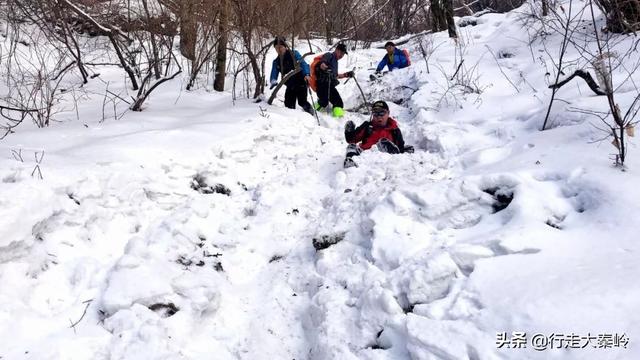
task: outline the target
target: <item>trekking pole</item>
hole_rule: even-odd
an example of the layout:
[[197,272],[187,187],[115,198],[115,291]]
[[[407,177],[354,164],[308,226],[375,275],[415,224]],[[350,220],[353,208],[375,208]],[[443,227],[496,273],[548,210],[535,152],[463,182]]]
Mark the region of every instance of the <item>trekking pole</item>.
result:
[[370,106],[368,101],[367,100],[363,91],[357,80],[354,74],[354,77],[353,78],[360,92],[365,104],[367,108],[368,110]]
[[[311,88],[308,85],[308,91],[311,98],[314,114],[316,118],[319,127],[320,126],[321,126],[318,114],[317,115],[317,111],[315,108],[315,101],[313,97]],[[325,144],[325,143],[321,136],[319,137],[321,145],[324,146]]]
[[311,88],[309,87],[308,86],[308,91],[311,98],[313,109],[314,114],[316,118],[319,127],[320,126],[321,126],[318,114],[317,115],[316,104],[313,97]]
[[359,90],[366,106],[368,110],[369,108],[369,102],[368,102],[364,93],[355,76],[355,68],[352,70],[353,76],[347,79],[344,84],[345,84],[352,78],[353,78]]

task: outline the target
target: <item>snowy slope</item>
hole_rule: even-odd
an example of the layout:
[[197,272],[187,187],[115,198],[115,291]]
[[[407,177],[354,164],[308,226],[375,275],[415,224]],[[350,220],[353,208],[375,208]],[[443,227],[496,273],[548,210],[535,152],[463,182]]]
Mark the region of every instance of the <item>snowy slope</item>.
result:
[[[368,70],[384,55],[381,49],[354,51],[340,63],[341,69],[357,68],[358,80],[370,97],[397,100],[390,108],[416,153],[393,156],[372,150],[357,158],[359,168],[341,169],[345,146],[341,122],[321,114],[321,124],[304,112],[240,100],[233,105],[229,94],[179,93],[180,81],[158,88],[142,113],[128,113],[120,120],[101,121],[100,99],[88,100],[80,111],[82,122],[70,121],[41,130],[22,128],[0,143],[0,359],[638,359],[640,352],[635,340],[640,338],[638,243],[633,221],[640,216],[636,147],[632,142],[626,173],[610,165],[611,145],[591,143],[601,137],[587,115],[564,111],[563,104],[554,106],[553,129],[539,132],[550,93],[543,76],[547,69],[532,57],[519,11],[506,14],[487,14],[477,26],[461,28],[463,49],[440,33],[432,35],[437,48],[427,71],[414,42],[409,44],[414,65],[369,83]],[[496,348],[496,332],[591,335],[624,333],[629,340],[627,348],[533,349]],[[477,63],[480,95],[447,88],[462,49],[468,71]],[[575,107],[606,110],[606,101],[572,83],[561,90],[561,97]],[[340,86],[347,108],[358,107],[360,94],[352,81]],[[40,166],[44,180],[33,178],[34,154],[46,151]],[[316,252],[313,240],[340,240],[337,244]],[[637,95],[630,88],[618,97],[625,106]],[[486,45],[496,52],[503,50],[515,56],[494,60]],[[366,116],[350,112],[344,120],[365,121]],[[10,152],[22,149],[23,161],[16,161]],[[517,86],[517,91],[503,76],[497,62]]]

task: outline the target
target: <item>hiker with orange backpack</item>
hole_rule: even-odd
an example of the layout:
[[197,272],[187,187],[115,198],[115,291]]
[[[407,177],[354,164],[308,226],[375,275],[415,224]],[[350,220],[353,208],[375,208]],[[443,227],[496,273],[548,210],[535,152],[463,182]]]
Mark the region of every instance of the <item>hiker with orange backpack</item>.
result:
[[344,116],[343,101],[336,87],[339,83],[338,79],[353,77],[354,75],[353,70],[342,74],[338,73],[338,60],[342,59],[347,52],[346,46],[341,42],[333,52],[328,52],[315,58],[311,67],[311,86],[316,92],[318,97],[318,101],[315,106],[316,111],[322,111],[330,102],[333,106],[333,117],[340,117]]
[[405,68],[411,65],[410,59],[406,50],[401,50],[397,48],[393,42],[390,41],[385,44],[385,48],[387,53],[383,58],[378,65],[376,69],[376,73],[380,73],[385,66],[388,66],[389,71],[393,71],[395,69],[400,69]]

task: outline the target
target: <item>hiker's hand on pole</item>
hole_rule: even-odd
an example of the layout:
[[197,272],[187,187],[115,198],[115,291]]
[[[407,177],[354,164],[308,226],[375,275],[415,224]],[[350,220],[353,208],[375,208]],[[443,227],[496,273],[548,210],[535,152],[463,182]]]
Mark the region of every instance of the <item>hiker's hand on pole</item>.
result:
[[308,75],[307,74],[304,78],[305,82],[308,84],[310,83],[311,79],[312,78]]
[[327,70],[328,66],[326,65],[328,64],[322,63],[321,62],[320,67],[322,70]]

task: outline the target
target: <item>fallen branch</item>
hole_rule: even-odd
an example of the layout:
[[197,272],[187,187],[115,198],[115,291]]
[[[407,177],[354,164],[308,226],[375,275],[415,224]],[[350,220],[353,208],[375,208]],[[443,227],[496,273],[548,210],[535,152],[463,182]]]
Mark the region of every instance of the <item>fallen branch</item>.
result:
[[[22,123],[26,118],[29,113],[35,112],[39,112],[39,109],[24,109],[6,106],[0,105],[0,116],[9,121],[6,125],[0,125],[0,130],[4,132],[4,134],[0,135],[0,140],[4,139],[5,137],[14,132],[13,129]],[[5,112],[20,112],[20,118],[13,118],[10,114]]]
[[[405,39],[394,43],[396,47],[399,46],[409,43],[412,40],[418,37],[419,37],[430,34],[433,32],[430,30],[426,30],[428,31],[424,31],[418,34],[413,35]],[[379,49],[385,49],[385,47],[383,46],[380,46],[375,48]]]
[[453,81],[456,76],[461,68],[464,62],[464,59],[462,59],[455,72],[452,76],[450,80],[451,81]]
[[302,70],[300,63],[308,56],[313,54],[310,41],[309,42],[310,51],[304,54],[300,60],[295,63],[295,68],[288,73],[283,76],[280,81],[272,92],[268,100],[268,104],[271,106],[276,96],[281,87],[292,77],[298,73]]
[[582,70],[577,70],[567,78],[555,84],[549,85],[549,89],[559,89],[570,81],[577,76],[583,79],[594,93],[600,96],[608,94],[602,90],[601,90],[599,86],[595,81],[589,72]]
[[[86,304],[83,312],[81,316],[76,322],[72,322],[70,326],[70,328],[73,328],[75,334],[75,326],[79,324],[86,314],[89,306],[93,300],[94,299],[90,299],[83,302],[85,304]],[[71,323],[71,320],[70,321]]]
[[487,45],[486,46],[486,47],[492,55],[500,71],[505,78],[512,86],[516,91],[518,94],[520,91],[518,88],[511,80],[503,70],[502,67],[499,62],[498,59],[493,52],[491,48]]
[[292,77],[298,73],[302,70],[301,67],[296,68],[298,69],[294,69],[290,71],[283,77],[272,92],[268,100],[268,104],[271,105],[275,99],[276,96],[280,88]]
[[26,113],[31,112],[37,112],[40,110],[38,109],[24,109],[11,107],[0,105],[0,110],[4,110],[15,111]]
[[162,78],[154,83],[148,90],[144,91],[145,86],[149,81],[150,77],[154,74],[151,71],[143,81],[143,85],[141,86],[136,99],[132,106],[131,105],[130,110],[135,111],[142,111],[142,105],[150,94],[155,89],[164,82],[169,81],[173,79],[183,71],[180,67],[179,70],[175,72],[172,76]]

